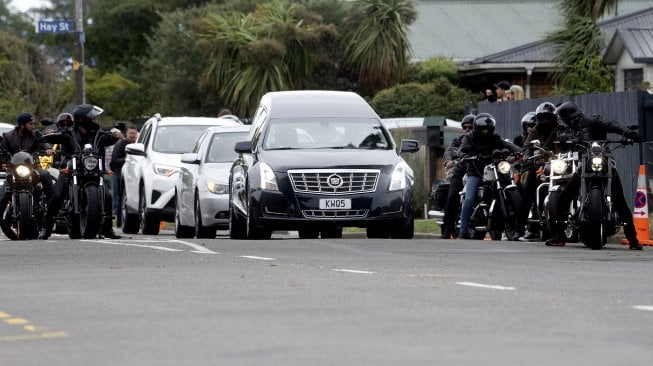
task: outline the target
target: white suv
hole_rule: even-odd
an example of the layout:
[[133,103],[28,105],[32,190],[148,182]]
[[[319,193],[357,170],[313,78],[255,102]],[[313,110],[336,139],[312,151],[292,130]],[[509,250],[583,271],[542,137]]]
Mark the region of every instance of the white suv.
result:
[[175,213],[175,185],[181,164],[180,158],[183,153],[190,152],[199,136],[210,126],[231,125],[241,125],[240,121],[230,118],[180,117],[162,117],[158,114],[146,121],[141,129],[137,142],[126,146],[126,160],[121,172],[123,191],[121,207],[122,223],[122,232],[136,234],[141,228],[142,234],[153,235],[159,234],[160,221],[174,222]]

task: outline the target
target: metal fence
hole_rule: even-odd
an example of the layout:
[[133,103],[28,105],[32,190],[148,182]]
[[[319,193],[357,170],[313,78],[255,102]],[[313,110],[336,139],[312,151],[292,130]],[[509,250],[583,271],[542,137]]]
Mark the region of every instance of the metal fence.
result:
[[[647,144],[637,144],[615,151],[615,159],[622,182],[627,202],[632,209],[640,164],[646,164],[647,182],[649,182],[649,198],[651,197],[650,190],[653,174],[653,127],[647,127],[653,124],[653,95],[637,90],[616,93],[583,95],[574,97],[555,97],[498,103],[492,103],[484,102],[479,104],[476,113],[489,113],[494,116],[497,122],[496,131],[503,137],[512,139],[522,133],[520,120],[524,114],[535,110],[538,105],[547,101],[556,104],[569,100],[576,102],[586,115],[598,114],[607,119],[619,121],[623,125],[639,124],[639,130],[646,138]],[[616,138],[616,136],[609,136],[609,138]]]

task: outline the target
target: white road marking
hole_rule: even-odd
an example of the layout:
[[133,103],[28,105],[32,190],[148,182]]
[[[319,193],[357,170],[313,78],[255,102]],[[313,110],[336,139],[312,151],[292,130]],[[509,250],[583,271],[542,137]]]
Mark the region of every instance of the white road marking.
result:
[[358,270],[340,269],[333,269],[333,271],[340,272],[348,273],[365,274],[374,274],[377,272],[370,271]]
[[86,239],[88,240],[83,240],[81,241],[88,242],[92,242],[102,244],[116,245],[129,246],[154,249],[165,251],[176,252],[180,252],[184,250],[179,249],[167,248],[169,247],[156,246],[136,244],[125,242],[116,242],[104,239],[102,240],[92,240]]
[[633,309],[640,310],[649,311],[653,311],[653,306],[649,305],[636,305],[632,306]]
[[240,256],[240,258],[254,259],[256,260],[273,261],[277,259],[264,257],[254,256]]
[[212,251],[201,245],[200,245],[193,243],[180,240],[168,240],[168,242],[180,243],[181,244],[189,246],[195,249],[195,250],[190,251],[192,252],[202,254],[219,254],[216,252]]
[[513,290],[517,289],[515,287],[511,287],[494,285],[481,284],[477,283],[469,282],[455,282],[459,285],[477,287],[490,289],[501,290]]

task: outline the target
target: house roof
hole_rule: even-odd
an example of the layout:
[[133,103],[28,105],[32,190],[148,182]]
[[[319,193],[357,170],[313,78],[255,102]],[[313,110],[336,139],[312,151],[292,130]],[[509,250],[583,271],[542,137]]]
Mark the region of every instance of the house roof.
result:
[[[534,42],[471,60],[468,64],[472,65],[476,64],[499,63],[520,63],[551,62],[559,52],[562,46],[546,41],[541,40]],[[610,41],[619,29],[634,27],[649,27],[653,22],[653,7],[649,7],[632,13],[599,22],[597,26],[603,30],[605,36],[604,39],[606,44]],[[648,38],[649,44],[649,50],[652,46],[650,42],[650,38]],[[633,37],[625,36],[629,39]]]
[[633,62],[640,63],[653,63],[653,28],[621,28],[616,31],[610,40],[604,54],[603,59],[606,64],[616,64],[623,53],[624,49],[628,52]]
[[[541,40],[550,32],[556,29],[561,18],[556,7],[559,0],[423,0],[414,2],[417,18],[410,27],[409,37],[412,49],[412,60],[421,60],[437,57],[445,57],[460,61],[466,61],[527,45]],[[651,6],[650,0],[620,0],[617,10],[603,17],[610,20],[619,14],[628,14]]]

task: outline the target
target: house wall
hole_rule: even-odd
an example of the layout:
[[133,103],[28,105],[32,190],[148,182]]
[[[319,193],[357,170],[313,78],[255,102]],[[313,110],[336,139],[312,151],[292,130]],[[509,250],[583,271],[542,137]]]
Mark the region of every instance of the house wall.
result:
[[[653,88],[653,64],[649,64],[635,63],[632,59],[629,53],[624,49],[617,63],[615,73],[615,92],[624,91],[624,70],[635,69],[643,69],[643,82],[649,81],[649,88]],[[649,89],[652,92],[653,90]]]

